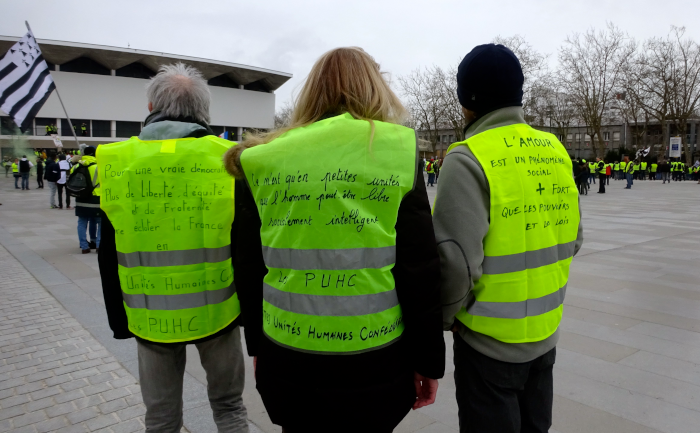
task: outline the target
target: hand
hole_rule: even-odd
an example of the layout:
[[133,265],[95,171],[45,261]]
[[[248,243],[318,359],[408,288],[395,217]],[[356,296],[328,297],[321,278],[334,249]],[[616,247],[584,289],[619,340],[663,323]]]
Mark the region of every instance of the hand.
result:
[[429,405],[435,402],[438,385],[438,380],[425,377],[414,371],[414,384],[417,397],[412,409],[415,410]]
[[254,368],[254,378],[256,379],[257,360],[257,356],[254,356],[253,364]]
[[451,327],[451,332],[455,333],[459,331],[459,324],[460,323],[456,322],[453,325],[452,329]]

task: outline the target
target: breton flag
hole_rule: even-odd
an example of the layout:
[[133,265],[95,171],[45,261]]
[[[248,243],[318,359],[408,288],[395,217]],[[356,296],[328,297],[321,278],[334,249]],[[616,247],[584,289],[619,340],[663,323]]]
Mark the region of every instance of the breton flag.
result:
[[0,61],[0,108],[6,113],[10,115],[23,132],[31,129],[32,121],[52,92],[55,88],[48,66],[42,55],[39,46],[30,31],[14,45],[10,49]]

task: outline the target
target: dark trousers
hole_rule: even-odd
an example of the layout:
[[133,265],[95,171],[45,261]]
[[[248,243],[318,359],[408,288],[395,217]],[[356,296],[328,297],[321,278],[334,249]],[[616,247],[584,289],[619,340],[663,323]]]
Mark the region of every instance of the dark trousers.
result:
[[42,188],[44,187],[44,183],[43,180],[42,175],[37,174],[37,182],[38,188]]
[[599,193],[605,193],[605,188],[606,178],[607,178],[606,174],[600,173],[599,176],[599,181],[600,179],[599,186]]
[[454,337],[454,353],[456,394],[459,411],[460,433],[547,433],[552,424],[553,384],[553,367],[556,356],[556,348],[530,362],[516,364],[499,361],[488,357],[476,351],[455,332]]
[[433,173],[428,173],[428,181],[427,185],[434,186],[435,176],[435,174]]
[[59,207],[63,207],[62,198],[64,189],[66,189],[65,194],[66,192],[66,207],[70,206],[70,195],[69,195],[65,184],[63,184],[57,183],[58,191],[58,205]]

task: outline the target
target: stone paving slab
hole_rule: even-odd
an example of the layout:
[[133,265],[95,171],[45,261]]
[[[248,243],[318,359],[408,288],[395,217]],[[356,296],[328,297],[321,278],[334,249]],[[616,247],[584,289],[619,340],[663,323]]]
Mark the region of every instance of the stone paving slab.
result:
[[137,380],[52,296],[43,287],[5,248],[0,246],[0,432],[87,432],[98,431],[127,433],[144,430],[143,418],[145,410]]
[[[624,183],[612,181],[605,195],[592,194],[582,197],[585,243],[572,265],[555,374],[554,423],[550,433],[609,433],[695,432],[700,424],[700,287],[700,186],[689,182],[664,185],[658,182],[636,182],[632,190],[623,190]],[[142,406],[128,396],[106,400],[102,395],[117,390],[121,379],[134,397],[138,376],[135,342],[114,340],[106,321],[95,254],[80,255],[75,234],[76,219],[72,211],[48,210],[47,191],[14,191],[11,178],[0,184],[0,241],[30,274],[0,269],[0,297],[4,291],[2,283],[25,284],[30,281],[48,297],[46,302],[28,298],[14,301],[12,315],[0,306],[0,313],[14,318],[0,320],[0,382],[10,384],[0,390],[0,432],[18,418],[18,431],[40,431],[37,425],[58,419],[77,424],[78,432],[108,424],[105,431],[129,431],[142,421]],[[457,432],[457,409],[454,394],[451,336],[446,334],[448,360],[445,379],[441,380],[437,404],[410,413],[395,431],[401,433]],[[191,432],[216,432],[206,395],[206,378],[195,347],[189,347],[185,379],[185,425]],[[244,396],[253,432],[281,432],[270,421],[255,387],[251,359],[246,357],[246,388]],[[100,370],[98,364],[67,372],[74,365],[112,356],[125,373],[124,377]],[[23,309],[50,308],[51,314],[26,315],[33,320],[20,331],[13,330]],[[53,338],[78,339],[73,348],[43,347],[46,330]],[[55,317],[74,325],[64,333],[61,324],[51,325]],[[23,348],[27,345],[38,348],[32,353],[20,353]],[[437,188],[428,188],[429,197],[432,204]],[[120,409],[123,400],[131,406]]]

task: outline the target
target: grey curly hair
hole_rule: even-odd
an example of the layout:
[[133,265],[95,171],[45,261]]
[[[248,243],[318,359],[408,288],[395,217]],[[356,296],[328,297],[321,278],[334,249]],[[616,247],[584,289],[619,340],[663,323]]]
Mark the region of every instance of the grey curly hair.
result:
[[197,69],[183,63],[174,64],[161,66],[157,75],[151,78],[146,88],[147,99],[152,105],[153,111],[159,111],[170,117],[189,117],[208,124],[210,120],[209,110],[211,95],[207,82]]

